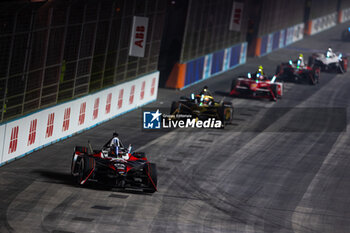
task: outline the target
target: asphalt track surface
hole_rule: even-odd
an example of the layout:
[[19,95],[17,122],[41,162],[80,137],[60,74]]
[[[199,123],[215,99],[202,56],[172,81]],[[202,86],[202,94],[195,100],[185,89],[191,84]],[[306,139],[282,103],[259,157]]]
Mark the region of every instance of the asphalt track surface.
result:
[[[0,232],[51,232],[58,233],[81,232],[158,232],[231,232],[350,232],[350,132],[347,125],[342,130],[329,130],[341,127],[342,121],[330,119],[321,121],[318,114],[306,114],[301,119],[297,109],[318,108],[322,109],[335,107],[346,108],[350,107],[350,72],[343,75],[322,73],[318,86],[287,83],[284,97],[277,102],[227,97],[232,77],[242,73],[255,71],[257,65],[262,64],[266,73],[273,73],[278,63],[296,58],[301,50],[306,58],[314,50],[324,50],[331,45],[334,50],[350,53],[350,43],[344,43],[339,40],[341,32],[347,25],[340,25],[327,31],[305,39],[261,58],[249,58],[246,65],[181,91],[160,89],[158,102],[151,103],[150,107],[170,107],[171,101],[198,91],[204,85],[208,85],[218,99],[225,98],[240,110],[235,113],[233,124],[222,130],[176,130],[169,132],[141,132],[141,110],[133,111],[99,126],[36,152],[0,168]],[[158,165],[158,192],[151,195],[135,191],[122,191],[95,186],[80,188],[74,185],[70,176],[71,156],[75,145],[86,145],[89,139],[95,148],[102,146],[114,130],[118,131],[122,140],[127,144],[131,142],[138,151],[145,151],[149,159]],[[277,116],[272,108],[283,108]]]

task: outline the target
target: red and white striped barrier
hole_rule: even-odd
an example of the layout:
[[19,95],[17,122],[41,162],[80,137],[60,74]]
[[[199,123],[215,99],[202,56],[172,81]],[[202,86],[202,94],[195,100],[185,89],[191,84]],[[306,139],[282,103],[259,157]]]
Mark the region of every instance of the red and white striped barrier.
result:
[[0,165],[32,152],[42,147],[63,139],[83,130],[88,129],[116,116],[156,100],[158,89],[159,71],[137,79],[103,90],[93,94],[55,106],[40,111],[10,122],[0,126],[0,148],[2,148],[0,156]]

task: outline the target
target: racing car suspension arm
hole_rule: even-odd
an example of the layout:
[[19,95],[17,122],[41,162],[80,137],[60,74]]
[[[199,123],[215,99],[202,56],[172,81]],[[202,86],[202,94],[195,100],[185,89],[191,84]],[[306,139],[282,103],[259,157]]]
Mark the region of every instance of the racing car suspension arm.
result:
[[94,170],[94,168],[92,168],[91,171],[87,177],[83,180],[82,180],[80,184],[83,185],[89,178],[93,172]]
[[150,165],[151,164],[147,163],[148,169],[147,173],[148,177],[156,191],[158,191],[156,185],[155,186],[154,182],[151,177],[149,173],[150,169]]

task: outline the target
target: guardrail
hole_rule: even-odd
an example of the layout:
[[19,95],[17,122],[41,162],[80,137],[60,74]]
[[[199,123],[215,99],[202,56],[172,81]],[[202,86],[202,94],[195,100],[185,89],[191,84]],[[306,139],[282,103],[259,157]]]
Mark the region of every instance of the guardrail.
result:
[[282,48],[290,44],[300,40],[303,39],[304,31],[304,23],[300,23],[290,27],[277,31],[262,36],[257,38],[255,49],[255,56],[262,56],[267,54],[277,49]]
[[337,17],[338,13],[336,12],[329,14],[324,16],[313,19],[309,21],[308,22],[308,26],[306,32],[306,34],[311,35],[313,35],[320,32],[328,29],[332,27],[336,26],[337,22]]
[[235,45],[231,47],[220,50],[214,52],[198,58],[188,61],[184,63],[176,63],[166,83],[166,87],[178,89],[182,89],[202,81],[206,79],[217,75],[221,73],[234,68],[241,64],[243,64],[246,62],[247,42],[243,42]]
[[35,112],[15,120],[0,125],[0,166],[24,156],[34,151],[80,132],[86,130],[124,113],[156,100],[158,91],[159,71],[147,75],[97,92],[83,97]]

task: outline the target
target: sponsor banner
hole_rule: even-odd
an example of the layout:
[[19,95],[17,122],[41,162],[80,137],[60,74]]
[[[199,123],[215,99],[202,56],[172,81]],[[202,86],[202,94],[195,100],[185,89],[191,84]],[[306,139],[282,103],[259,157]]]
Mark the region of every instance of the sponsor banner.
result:
[[137,79],[98,92],[84,97],[42,110],[19,119],[12,121],[0,126],[0,147],[2,151],[0,151],[0,164],[24,155],[56,141],[63,139],[83,130],[93,127],[100,123],[133,109],[148,103],[156,99],[158,90],[159,71]]
[[244,64],[246,61],[247,45],[247,42],[245,42],[241,44],[240,59],[239,65],[240,64]]
[[204,64],[203,75],[203,79],[209,78],[211,74],[211,70],[212,58],[212,54],[211,54],[204,56]]
[[243,14],[243,3],[237,2],[233,2],[233,5],[231,14],[229,30],[232,31],[240,31],[241,29],[242,20]]
[[291,28],[290,26],[287,30],[286,43],[286,45],[292,44],[290,43],[293,43],[294,27],[293,25]]
[[302,39],[303,38],[304,28],[304,23],[300,23],[300,24],[295,25],[285,29],[265,35],[262,36],[261,39],[260,56],[270,53],[270,52],[279,48],[282,48],[292,43]]
[[231,47],[223,49],[207,55],[197,58],[186,63],[186,70],[184,80],[184,86],[181,88],[185,88],[188,86],[201,81],[219,73],[226,71],[246,62],[247,43],[246,42],[238,44]]
[[269,53],[272,51],[273,39],[273,33],[270,33],[268,36],[267,45],[266,52]]
[[317,18],[312,20],[311,27],[311,31],[310,35],[312,35],[320,32],[330,28],[336,25],[337,21],[337,14],[335,11],[334,13],[324,16]]
[[133,23],[132,27],[130,43],[129,54],[130,56],[143,57],[144,57],[146,43],[148,24],[148,19],[149,18],[145,17],[134,16],[133,19]]
[[280,31],[279,44],[279,48],[283,48],[285,43],[285,29],[284,29]]
[[340,19],[340,23],[346,22],[350,20],[350,8],[345,9],[340,11],[341,16]]
[[300,23],[300,24],[295,25],[293,29],[293,40],[291,41],[295,42],[300,40],[303,39],[304,31],[304,23]]
[[229,69],[230,62],[231,52],[231,48],[226,48],[224,51],[223,66],[222,70],[225,71]]

